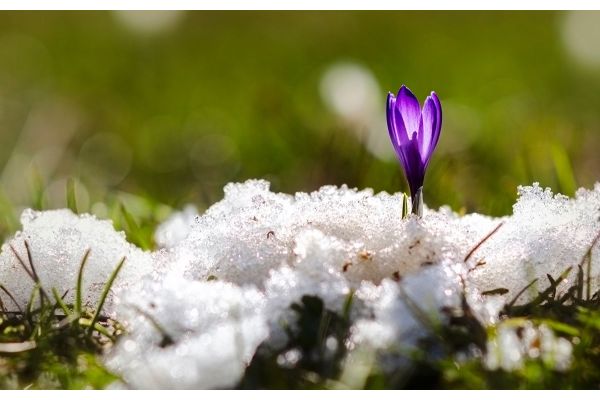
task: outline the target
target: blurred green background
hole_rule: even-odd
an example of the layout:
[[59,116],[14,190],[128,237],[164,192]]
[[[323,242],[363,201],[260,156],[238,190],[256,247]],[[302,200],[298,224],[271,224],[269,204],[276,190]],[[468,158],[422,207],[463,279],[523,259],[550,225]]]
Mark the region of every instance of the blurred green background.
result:
[[[133,204],[150,204],[160,220],[170,209],[191,202],[203,209],[222,197],[222,186],[228,182],[256,178],[269,179],[275,191],[311,191],[326,183],[394,192],[408,189],[391,149],[385,123],[385,95],[405,83],[422,100],[434,89],[441,99],[444,112],[442,135],[425,180],[425,201],[431,208],[447,204],[455,209],[501,215],[510,213],[518,185],[535,181],[571,196],[578,186],[593,186],[600,170],[600,12],[0,12],[0,203],[17,213],[22,207],[64,208],[67,179],[74,177],[79,210],[107,215],[106,199],[119,195]],[[18,227],[3,211],[3,231]]]

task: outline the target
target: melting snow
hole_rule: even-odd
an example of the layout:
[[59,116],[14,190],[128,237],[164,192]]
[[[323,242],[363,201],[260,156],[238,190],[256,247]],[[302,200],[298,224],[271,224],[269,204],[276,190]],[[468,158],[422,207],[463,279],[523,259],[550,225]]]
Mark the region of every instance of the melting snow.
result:
[[226,388],[235,384],[242,376],[246,365],[251,359],[257,347],[268,335],[265,312],[265,295],[253,288],[241,288],[230,283],[190,281],[178,275],[169,274],[161,283],[146,281],[136,290],[124,293],[119,315],[122,320],[127,322],[128,336],[118,342],[107,362],[108,367],[114,369],[132,388],[162,389]]
[[[86,302],[93,306],[109,273],[123,256],[127,261],[110,296],[106,309],[124,323],[128,332],[107,355],[107,365],[123,376],[129,388],[218,388],[235,386],[258,346],[265,342],[277,348],[286,340],[282,325],[294,326],[295,316],[288,307],[306,294],[320,296],[329,309],[340,312],[349,294],[354,291],[352,342],[356,345],[383,349],[392,345],[410,346],[426,333],[422,316],[443,323],[442,307],[459,306],[463,292],[484,325],[498,324],[498,311],[533,279],[538,278],[538,290],[547,285],[546,273],[556,278],[568,267],[578,265],[600,229],[600,183],[592,190],[580,189],[573,200],[537,186],[519,188],[519,197],[512,216],[493,218],[477,214],[461,216],[444,207],[437,211],[426,209],[424,217],[401,219],[402,195],[326,186],[313,193],[281,194],[270,192],[268,182],[252,180],[242,184],[227,184],[224,198],[199,216],[192,207],[176,214],[157,229],[155,239],[162,248],[152,253],[142,251],[127,242],[123,234],[114,230],[110,223],[88,215],[77,216],[66,210],[22,213],[23,230],[3,246],[0,256],[0,280],[24,308],[34,285],[10,247],[12,245],[30,270],[25,244],[27,240],[35,269],[45,288],[57,288],[60,293],[73,288],[84,251],[92,249],[84,274]],[[518,354],[502,353],[515,343],[514,331],[499,323],[497,340],[488,343],[489,355],[485,362],[491,368],[513,368],[532,356],[530,343],[520,342]],[[554,357],[558,369],[568,367],[570,348],[543,327],[529,327],[533,341],[542,343],[539,357]],[[593,289],[600,285],[600,258],[592,257]],[[503,226],[464,260],[473,248],[501,222]],[[508,290],[504,296],[483,296],[484,291],[500,288]],[[519,301],[527,301],[528,292]]]
[[[77,276],[86,251],[91,251],[84,267],[83,280],[84,305],[89,306],[95,305],[110,274],[124,256],[126,260],[125,264],[113,287],[117,290],[127,288],[152,272],[152,255],[127,242],[124,233],[115,231],[110,221],[101,221],[90,215],[77,216],[69,210],[57,210],[40,212],[26,209],[21,215],[22,230],[2,246],[0,257],[0,281],[11,293],[21,309],[25,308],[35,284],[30,275],[35,271],[47,295],[51,297],[53,287],[61,295],[68,291],[64,301],[72,303],[74,299]],[[3,297],[4,304],[8,307],[15,307],[10,299]],[[108,305],[110,309],[111,297]]]

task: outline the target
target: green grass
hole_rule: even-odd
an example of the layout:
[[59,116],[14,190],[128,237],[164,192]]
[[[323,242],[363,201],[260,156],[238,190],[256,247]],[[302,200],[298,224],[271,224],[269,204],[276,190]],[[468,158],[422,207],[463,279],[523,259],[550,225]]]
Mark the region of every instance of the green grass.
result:
[[2,299],[9,299],[13,305],[0,300],[0,387],[6,389],[101,389],[118,379],[103,367],[99,358],[103,351],[114,342],[121,329],[117,322],[101,316],[101,311],[111,285],[123,265],[123,260],[118,264],[109,278],[94,309],[86,309],[82,307],[82,294],[81,282],[89,250],[82,260],[76,284],[75,304],[65,304],[64,299],[67,293],[59,294],[55,287],[49,291],[41,286],[32,263],[30,270],[23,261],[21,265],[36,284],[25,309],[14,312],[8,310],[19,307],[9,290],[2,286]]
[[[600,73],[580,67],[561,38],[565,12],[461,12],[189,12],[174,30],[153,37],[133,34],[111,12],[0,12],[0,152],[0,173],[6,194],[20,206],[34,206],[40,209],[56,203],[55,192],[28,194],[21,186],[31,183],[40,189],[75,174],[77,190],[85,188],[93,199],[124,190],[177,208],[189,201],[204,207],[222,198],[222,188],[227,182],[264,177],[273,182],[273,189],[288,192],[313,190],[326,183],[394,192],[408,190],[396,159],[382,161],[364,149],[356,135],[357,124],[339,119],[324,103],[319,92],[321,76],[333,63],[352,62],[368,68],[381,86],[377,109],[382,115],[380,135],[387,141],[384,117],[386,91],[395,91],[404,83],[422,99],[433,89],[439,94],[445,112],[440,144],[429,165],[424,197],[428,206],[448,205],[500,216],[511,211],[517,185],[538,182],[570,195],[577,185],[589,187],[597,180],[600,115]],[[9,169],[8,161],[24,157],[26,163]],[[63,151],[56,162],[45,163],[57,155],[47,149]],[[83,198],[76,207],[87,208]]]

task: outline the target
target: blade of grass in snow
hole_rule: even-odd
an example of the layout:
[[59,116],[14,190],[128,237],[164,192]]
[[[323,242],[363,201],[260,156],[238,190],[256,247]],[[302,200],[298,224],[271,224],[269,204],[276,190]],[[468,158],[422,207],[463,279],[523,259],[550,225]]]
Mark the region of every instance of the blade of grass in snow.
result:
[[29,300],[27,304],[26,312],[25,314],[28,319],[30,319],[32,315],[36,294],[37,292],[38,294],[39,285],[40,284],[36,283],[31,293]]
[[131,236],[131,240],[141,246],[142,248],[147,249],[149,248],[149,244],[142,234],[140,228],[132,214],[128,211],[124,204],[121,203],[120,208],[122,218],[124,219],[127,230],[126,235]]
[[101,311],[104,305],[104,303],[109,292],[115,279],[125,263],[126,259],[127,258],[123,257],[110,275],[108,280],[104,287],[103,292],[102,292],[88,330],[88,336],[90,336],[93,330],[93,328],[99,317]]
[[14,297],[10,292],[4,285],[0,284],[0,290],[1,290],[9,297],[16,307],[20,314],[21,313],[22,315],[23,311],[19,304]]
[[25,240],[24,243],[26,250],[27,256],[31,270],[32,274],[33,274],[34,280],[39,286],[40,296],[40,300],[43,306],[45,300],[49,300],[49,297],[43,287],[38,275],[34,264],[31,250],[29,244],[27,240]]
[[[98,323],[97,322],[93,324],[93,330],[97,331],[103,335],[112,342],[116,341],[115,340],[115,337],[104,327]],[[92,323],[90,319],[84,318],[79,318],[78,321],[79,325],[90,330],[92,329]]]
[[501,222],[490,232],[477,243],[469,252],[465,257],[464,260],[465,264],[469,259],[475,252],[484,243],[500,229],[504,223],[505,222]]
[[83,271],[91,250],[87,249],[84,255],[78,272],[76,290],[75,313],[80,315],[82,311],[82,291]]
[[64,302],[56,289],[57,288],[52,288],[52,292],[57,305],[59,306],[67,317],[71,315],[73,313],[72,312],[67,306]]
[[151,324],[162,336],[161,347],[165,347],[169,345],[175,342],[165,329],[165,328],[161,326],[155,318],[147,312],[135,305],[131,305],[134,309],[148,320]]

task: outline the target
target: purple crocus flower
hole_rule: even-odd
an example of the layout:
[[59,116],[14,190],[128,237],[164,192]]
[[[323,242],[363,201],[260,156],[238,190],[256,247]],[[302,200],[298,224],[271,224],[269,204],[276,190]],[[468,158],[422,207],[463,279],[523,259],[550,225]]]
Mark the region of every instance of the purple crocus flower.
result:
[[392,93],[388,93],[387,104],[387,121],[389,134],[396,153],[404,169],[411,193],[412,207],[412,212],[422,216],[422,191],[425,172],[440,135],[442,119],[442,108],[437,96],[434,91],[427,98],[421,108],[418,100],[410,90],[403,85],[395,97]]

